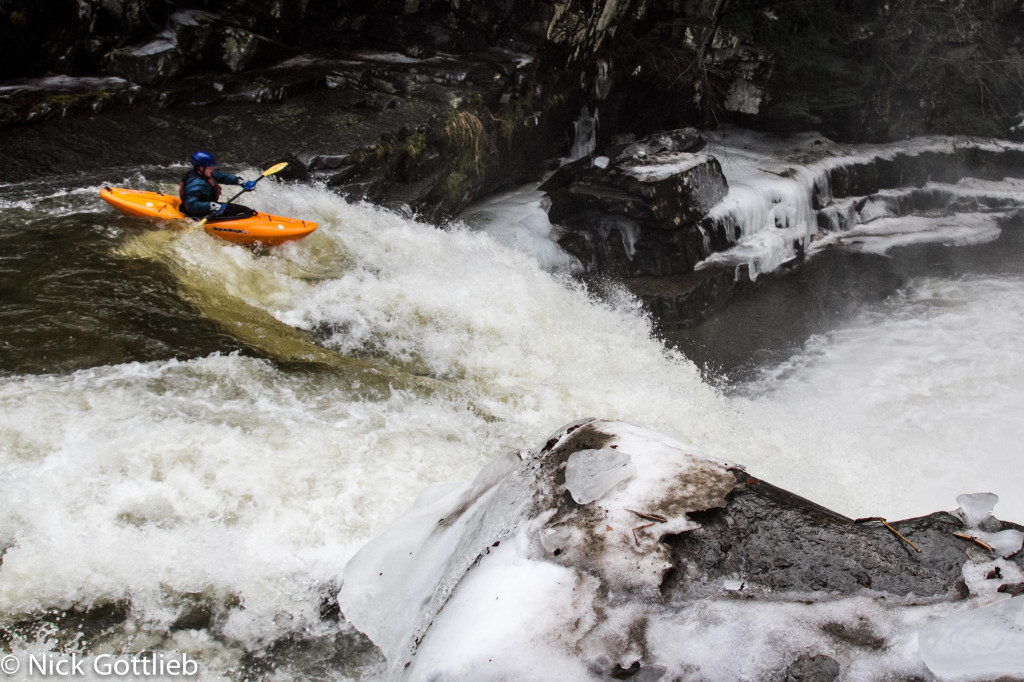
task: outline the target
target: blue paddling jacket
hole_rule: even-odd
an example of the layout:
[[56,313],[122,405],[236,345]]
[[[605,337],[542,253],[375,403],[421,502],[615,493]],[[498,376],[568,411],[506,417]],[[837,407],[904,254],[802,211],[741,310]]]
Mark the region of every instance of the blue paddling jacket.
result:
[[219,183],[234,185],[244,185],[245,181],[240,177],[214,170],[209,180],[193,169],[188,172],[182,179],[179,186],[179,195],[182,202],[181,211],[190,217],[203,218],[211,212],[210,201],[219,201],[221,193],[221,187]]

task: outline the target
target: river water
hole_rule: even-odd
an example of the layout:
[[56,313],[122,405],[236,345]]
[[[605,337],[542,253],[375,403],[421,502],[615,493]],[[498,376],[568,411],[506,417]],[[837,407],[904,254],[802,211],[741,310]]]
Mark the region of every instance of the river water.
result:
[[97,197],[102,184],[174,191],[181,168],[145,167],[108,171],[103,178],[69,176],[0,186],[0,642],[21,657],[51,651],[97,654],[165,650],[200,659],[203,679],[374,679],[384,669],[378,653],[339,623],[331,605],[347,559],[396,519],[427,486],[469,480],[497,454],[537,445],[564,423],[588,416],[623,420],[679,439],[846,515],[903,518],[955,507],[960,492],[997,492],[999,517],[1024,522],[1024,496],[1018,495],[1024,423],[1016,413],[1024,399],[1024,274],[1014,267],[915,273],[896,296],[862,309],[767,362],[740,385],[709,381],[682,352],[665,347],[635,300],[613,285],[593,294],[560,268],[544,267],[532,250],[472,228],[443,230],[312,187],[263,183],[247,202],[255,208],[316,221],[320,229],[301,242],[256,252],[192,232],[171,230],[117,214]]

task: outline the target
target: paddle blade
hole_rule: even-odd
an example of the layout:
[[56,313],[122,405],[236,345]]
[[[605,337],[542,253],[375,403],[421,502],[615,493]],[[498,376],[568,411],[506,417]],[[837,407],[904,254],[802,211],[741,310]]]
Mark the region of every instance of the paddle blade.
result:
[[267,169],[262,172],[262,176],[265,177],[277,173],[285,168],[288,164],[287,162],[283,162],[275,165]]

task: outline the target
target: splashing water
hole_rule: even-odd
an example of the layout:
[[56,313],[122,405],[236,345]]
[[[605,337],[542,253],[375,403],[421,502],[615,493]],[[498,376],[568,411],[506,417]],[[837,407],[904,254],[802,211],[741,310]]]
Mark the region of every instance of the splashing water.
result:
[[[902,298],[870,311],[850,326],[811,341],[805,351],[747,388],[744,396],[727,398],[702,382],[692,363],[659,344],[637,302],[621,290],[597,299],[577,283],[479,231],[443,231],[367,205],[352,205],[322,189],[264,184],[248,203],[257,209],[314,220],[321,227],[309,238],[265,252],[250,251],[195,233],[153,229],[103,210],[92,187],[69,190],[44,186],[0,187],[0,238],[28,252],[22,226],[84,243],[110,269],[101,276],[112,283],[127,269],[162,292],[159,301],[185,301],[195,319],[175,318],[174,328],[194,337],[131,362],[132,356],[68,372],[7,372],[0,381],[0,621],[29,623],[14,639],[18,652],[60,647],[134,652],[146,647],[200,652],[205,678],[236,677],[254,651],[268,657],[274,642],[337,631],[323,616],[322,601],[338,585],[345,560],[404,511],[420,491],[432,485],[469,480],[496,454],[529,446],[561,425],[585,416],[624,420],[683,441],[851,516],[910,516],[953,507],[956,494],[989,490],[1001,496],[1000,517],[1024,519],[1024,503],[1005,487],[1016,465],[1022,362],[1012,343],[1024,330],[1024,282],[1011,278],[919,281]],[[117,621],[86,643],[40,615],[106,606],[119,608]],[[323,665],[307,675],[374,676],[373,662]],[[102,286],[64,307],[110,308]],[[203,351],[213,327],[218,352]],[[111,326],[118,314],[93,318]]]
[[[199,645],[209,675],[233,675],[244,650],[257,650],[291,633],[322,632],[321,602],[340,581],[340,569],[357,548],[396,518],[422,489],[432,484],[470,479],[494,454],[530,445],[538,436],[582,415],[609,415],[699,440],[729,429],[722,397],[703,384],[691,362],[659,345],[635,302],[623,293],[599,302],[577,284],[543,270],[531,259],[471,230],[445,232],[369,206],[351,205],[321,189],[265,186],[250,204],[259,209],[312,219],[321,225],[310,238],[260,254],[194,233],[112,226],[118,219],[91,215],[112,259],[170,272],[179,294],[204,319],[275,361],[232,354],[109,365],[63,374],[6,376],[0,382],[0,463],[3,473],[0,610],[5,621],[37,618],[41,611],[124,604],[126,625],[103,641],[115,651],[153,645],[185,651],[174,636],[196,598],[210,614],[204,623],[224,655],[212,656],[213,643]],[[82,209],[60,200],[51,222]],[[5,229],[11,229],[13,209],[0,209]],[[43,201],[29,198],[33,210],[46,212]]]

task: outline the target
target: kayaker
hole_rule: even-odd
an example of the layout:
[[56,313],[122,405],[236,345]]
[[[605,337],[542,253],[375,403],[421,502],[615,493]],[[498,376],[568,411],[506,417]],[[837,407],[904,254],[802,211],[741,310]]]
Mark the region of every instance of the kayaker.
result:
[[221,192],[220,183],[242,186],[245,193],[254,190],[257,180],[246,181],[240,177],[214,170],[216,163],[212,155],[204,151],[197,151],[190,158],[192,169],[182,178],[179,188],[182,212],[194,219],[218,220],[244,218],[256,213],[252,209],[236,204],[222,204],[218,202]]

